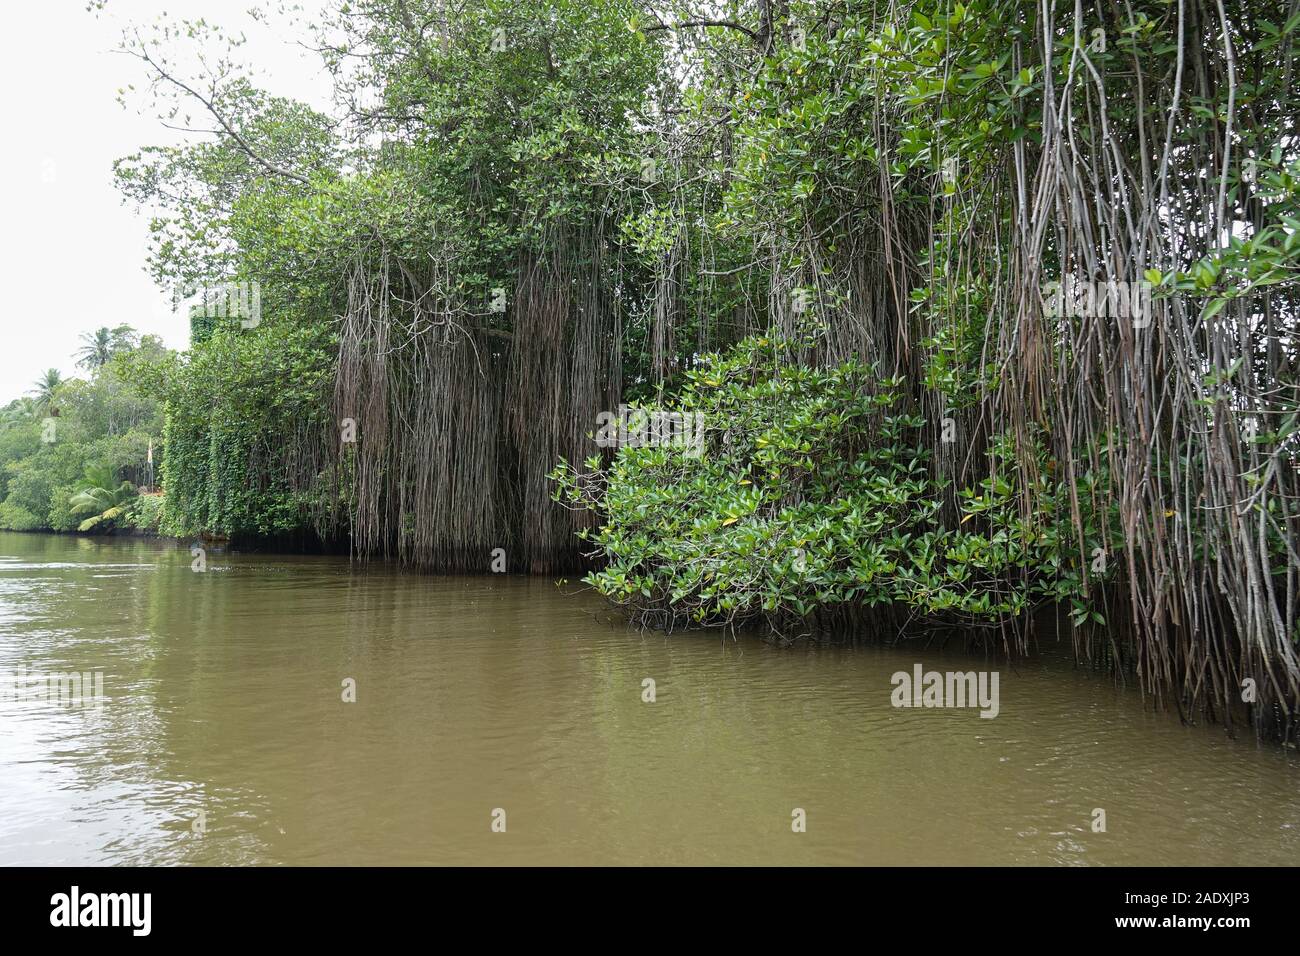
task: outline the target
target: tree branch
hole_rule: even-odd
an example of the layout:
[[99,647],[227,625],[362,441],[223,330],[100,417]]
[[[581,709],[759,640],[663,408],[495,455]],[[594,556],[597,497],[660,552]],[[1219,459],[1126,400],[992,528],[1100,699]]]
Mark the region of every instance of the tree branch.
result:
[[140,41],[139,48],[133,54],[145,62],[162,78],[200,102],[216,120],[222,129],[237,145],[245,155],[271,173],[294,180],[305,185],[310,185],[310,181],[306,176],[282,167],[259,155],[218,109],[213,100],[205,96],[181,80],[173,76],[149,55],[147,47]]

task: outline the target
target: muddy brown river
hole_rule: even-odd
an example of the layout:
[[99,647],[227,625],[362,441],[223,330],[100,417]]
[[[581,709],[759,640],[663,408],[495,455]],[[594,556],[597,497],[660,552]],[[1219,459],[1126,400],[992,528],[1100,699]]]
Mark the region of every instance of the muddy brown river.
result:
[[[798,645],[786,647],[709,632],[668,635],[632,631],[577,584],[514,577],[446,578],[349,565],[346,559],[210,552],[200,573],[187,546],[169,542],[2,533],[0,551],[0,864],[509,864],[1300,864],[1300,764],[1295,753],[1149,711],[1135,688],[1073,666],[1059,648],[1017,665],[907,647]],[[975,707],[896,707],[894,675],[922,671],[998,671],[998,715],[985,719]]]

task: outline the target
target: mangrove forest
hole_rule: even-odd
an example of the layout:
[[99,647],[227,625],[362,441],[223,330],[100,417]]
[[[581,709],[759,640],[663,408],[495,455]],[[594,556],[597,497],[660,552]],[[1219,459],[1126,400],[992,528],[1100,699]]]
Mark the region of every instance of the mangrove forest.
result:
[[[71,673],[114,706],[76,732],[0,693],[0,862],[386,863],[479,862],[1294,863],[1300,850],[1295,748],[1300,742],[1300,0],[314,0],[192,16],[93,0],[78,22],[95,43],[111,27],[114,117],[141,117],[157,135],[103,161],[104,192],[143,238],[135,261],[168,304],[161,324],[105,294],[55,309],[75,352],[27,316],[13,334],[43,349],[0,415],[0,671]],[[286,50],[309,65],[320,98],[287,95]],[[24,794],[42,794],[42,827],[29,822]]]

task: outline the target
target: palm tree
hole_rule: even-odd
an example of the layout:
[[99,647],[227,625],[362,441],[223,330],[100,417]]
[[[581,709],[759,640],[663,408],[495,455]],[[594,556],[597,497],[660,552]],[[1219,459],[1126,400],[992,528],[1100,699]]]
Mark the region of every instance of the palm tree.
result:
[[80,489],[68,499],[73,514],[91,514],[88,518],[79,524],[78,530],[86,532],[102,522],[111,522],[125,512],[138,493],[136,488],[130,481],[123,481],[114,487],[116,476],[109,466],[87,466]]
[[35,382],[33,392],[38,410],[44,411],[50,407],[53,401],[56,391],[63,382],[61,374],[56,368],[50,368]]
[[28,422],[37,417],[37,404],[32,398],[24,396],[14,400],[2,410],[0,410],[0,428],[7,428],[11,426]]
[[76,353],[78,366],[94,372],[106,365],[117,352],[131,348],[134,344],[134,329],[130,326],[123,323],[113,328],[101,327],[93,332],[82,333],[81,340],[84,344]]

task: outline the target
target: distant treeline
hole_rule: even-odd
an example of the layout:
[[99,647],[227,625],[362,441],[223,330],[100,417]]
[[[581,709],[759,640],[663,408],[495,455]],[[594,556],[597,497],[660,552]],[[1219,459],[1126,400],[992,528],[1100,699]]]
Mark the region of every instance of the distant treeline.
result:
[[155,470],[150,458],[161,453],[162,405],[132,384],[132,371],[140,364],[156,364],[170,354],[155,336],[140,337],[127,325],[85,333],[76,361],[87,377],[64,379],[57,369],[48,369],[34,384],[33,390],[0,409],[0,529],[27,531],[83,531],[99,533],[125,530],[156,534],[162,511],[162,499],[154,494]]

